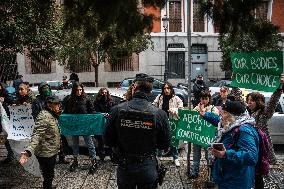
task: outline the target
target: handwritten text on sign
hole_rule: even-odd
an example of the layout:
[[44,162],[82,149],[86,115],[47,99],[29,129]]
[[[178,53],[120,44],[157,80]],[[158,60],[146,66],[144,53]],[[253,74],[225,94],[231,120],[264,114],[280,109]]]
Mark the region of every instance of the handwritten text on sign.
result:
[[180,119],[179,120],[176,134],[176,138],[182,140],[188,141],[202,146],[207,147],[211,144],[215,136],[216,129],[215,128],[212,124],[208,122],[201,117],[198,112],[194,111],[186,110],[179,110],[179,115]]
[[105,119],[104,114],[62,114],[59,118],[59,127],[60,125],[61,134],[68,136],[68,135],[72,136],[73,135],[102,135],[106,117]]
[[257,90],[274,92],[279,85],[280,75],[283,71],[283,52],[279,51],[271,51],[267,52],[242,53],[233,53],[231,56],[231,60],[232,62],[234,79],[231,85],[233,86]]
[[35,125],[34,120],[31,113],[32,113],[31,105],[29,104],[30,105],[11,106],[9,107],[10,115],[10,119],[11,127],[9,128],[8,137],[6,138],[16,140],[31,139],[32,133]]

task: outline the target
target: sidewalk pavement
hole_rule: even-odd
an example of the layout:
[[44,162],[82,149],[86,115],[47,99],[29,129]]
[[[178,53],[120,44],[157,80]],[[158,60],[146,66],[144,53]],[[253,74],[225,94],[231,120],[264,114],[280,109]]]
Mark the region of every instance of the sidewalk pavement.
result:
[[[57,186],[57,189],[96,189],[94,188],[103,189],[113,189],[117,188],[116,181],[116,167],[107,159],[103,162],[99,162],[99,166],[97,172],[93,175],[88,175],[88,170],[90,165],[90,161],[87,156],[79,156],[79,169],[72,173],[68,171],[69,165],[59,164],[56,165],[54,184]],[[158,188],[163,189],[189,189],[193,188],[200,189],[205,188],[203,184],[206,180],[207,176],[207,172],[204,159],[202,159],[202,164],[199,178],[195,180],[188,179],[186,175],[186,160],[184,156],[181,159],[181,167],[176,168],[171,159],[166,157],[161,160],[167,166],[168,170],[163,185]],[[34,189],[42,187],[42,181],[41,177],[35,177],[27,172],[15,161],[14,163],[7,165],[0,165],[0,189]],[[280,189],[284,187],[284,175],[283,154],[279,159],[278,166],[273,167],[270,174],[265,180],[266,188]],[[4,146],[0,144],[0,160],[4,159],[6,155],[6,151]],[[67,160],[71,161],[72,156],[67,156]]]

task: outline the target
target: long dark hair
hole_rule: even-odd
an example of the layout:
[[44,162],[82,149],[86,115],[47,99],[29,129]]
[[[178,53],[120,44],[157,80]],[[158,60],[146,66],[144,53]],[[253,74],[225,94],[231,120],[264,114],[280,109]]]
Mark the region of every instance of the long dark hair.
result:
[[167,81],[163,84],[161,94],[162,96],[166,95],[164,93],[164,88],[167,84],[170,89],[171,90],[170,95],[172,98],[175,94],[175,90],[174,92],[173,85],[169,82]]
[[259,109],[263,110],[265,107],[265,99],[264,95],[263,95],[258,92],[251,92],[253,93],[249,93],[246,97],[246,102],[248,102],[248,98],[251,97],[252,101],[256,102],[256,109],[252,111],[260,110]]
[[81,97],[84,98],[86,97],[86,95],[84,91],[84,85],[78,82],[74,82],[72,89],[71,95],[71,99],[72,97],[76,97],[76,91],[78,87],[81,87],[82,88],[82,92]]
[[106,88],[101,88],[98,93],[96,97],[95,101],[100,101],[101,100],[103,95],[103,91],[106,90],[107,92],[107,101],[112,101],[112,98],[110,94],[108,89]]

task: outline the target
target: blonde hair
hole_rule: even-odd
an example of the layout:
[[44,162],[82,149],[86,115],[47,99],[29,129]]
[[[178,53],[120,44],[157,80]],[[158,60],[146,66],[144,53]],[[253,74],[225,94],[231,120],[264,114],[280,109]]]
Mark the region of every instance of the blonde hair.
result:
[[231,125],[235,122],[236,118],[237,117],[229,113],[227,119],[223,121],[222,119],[222,128],[225,130],[229,129]]
[[21,83],[18,88],[22,88],[21,87],[27,90],[29,89],[29,86],[23,83]]

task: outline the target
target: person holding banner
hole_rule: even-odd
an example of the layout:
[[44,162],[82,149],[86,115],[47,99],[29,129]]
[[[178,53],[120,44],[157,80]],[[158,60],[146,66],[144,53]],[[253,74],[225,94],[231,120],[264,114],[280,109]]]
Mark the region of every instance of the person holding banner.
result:
[[[9,103],[8,93],[5,88],[5,84],[1,82],[0,85],[0,101],[2,105],[3,109],[4,112],[5,110],[8,117],[10,116],[10,114],[8,106],[10,102]],[[7,164],[11,162],[15,159],[15,156],[13,151],[7,138],[5,141],[5,146],[8,153],[7,152],[7,156],[2,162],[1,160],[0,164]],[[0,128],[0,132],[2,132],[2,118],[1,116]]]
[[25,105],[29,103],[30,104],[32,104],[36,98],[35,97],[35,96],[31,90],[30,90],[28,85],[24,83],[21,83],[18,88],[17,98],[13,103],[12,101],[12,105]]
[[[168,82],[165,82],[162,87],[162,91],[160,95],[157,96],[153,103],[155,106],[163,110],[167,113],[168,117],[173,118],[177,115],[177,112],[178,108],[183,108],[183,103],[181,99],[177,96],[175,94],[172,84]],[[178,151],[177,147],[171,146],[170,149],[170,151],[172,155],[174,164],[178,167],[180,167],[180,163],[178,157]]]
[[119,189],[131,188],[142,188],[153,189],[157,188],[157,183],[162,184],[164,174],[158,174],[158,167],[155,155],[157,149],[168,151],[170,143],[170,133],[169,122],[166,113],[162,110],[154,106],[148,101],[148,97],[151,93],[154,79],[146,74],[136,74],[136,79],[134,80],[133,93],[133,99],[125,102],[113,107],[105,128],[103,137],[105,144],[115,149],[118,158],[117,177],[117,184]]
[[[77,82],[76,81],[73,85],[71,95],[66,97],[65,102],[65,106],[64,113],[69,114],[90,114],[94,113],[93,105],[91,101],[87,97],[86,93],[84,91],[84,85]],[[97,169],[96,155],[96,151],[92,136],[88,135],[84,135],[83,137],[86,145],[88,146],[89,154],[91,157],[91,166],[89,170],[89,174],[94,174]],[[73,157],[73,161],[70,166],[69,170],[71,171],[69,172],[74,172],[78,166],[78,162],[77,158],[79,154],[79,136],[72,136],[72,140],[73,144],[72,143]]]
[[[215,158],[213,165],[212,173],[213,177],[213,181],[218,185],[218,189],[228,189],[232,188],[237,189],[250,189],[253,187],[255,171],[255,167],[257,164],[258,158],[259,136],[255,128],[254,129],[255,122],[254,118],[250,117],[246,111],[246,106],[242,103],[238,101],[227,101],[223,107],[223,111],[221,121],[218,127],[218,134],[214,141],[212,145],[212,153]],[[236,142],[234,140],[234,129],[239,127],[239,135]]]
[[29,157],[30,157],[34,154],[38,160],[42,174],[43,178],[43,189],[52,189],[52,183],[54,176],[54,170],[56,161],[56,157],[60,147],[60,133],[58,125],[58,119],[61,112],[60,107],[60,99],[55,96],[49,96],[46,101],[46,108],[40,112],[36,119],[35,124],[36,125],[33,131],[32,137],[30,142],[28,146],[25,151],[21,153],[21,156],[19,161],[22,166],[27,162]]
[[[209,91],[202,91],[200,94],[200,103],[192,110],[198,111],[202,116],[203,114],[204,116],[205,112],[211,112],[215,114],[215,115],[219,115],[219,110],[214,106],[210,105],[210,103],[211,95]],[[199,170],[201,155],[201,146],[196,144],[193,144],[193,163],[191,167],[191,171],[189,177],[190,179],[194,179],[198,178],[199,174]],[[207,149],[203,149],[205,150],[205,157],[207,161],[208,166],[209,166],[208,159],[208,153]]]
[[[265,133],[270,143],[270,164],[276,164],[276,158],[275,153],[273,148],[273,144],[270,135],[268,125],[268,123],[267,123],[274,113],[278,102],[280,98],[283,91],[284,75],[284,74],[281,74],[280,81],[280,85],[272,95],[266,106],[265,103],[265,99],[263,95],[258,92],[253,92],[248,94],[246,98],[247,105],[250,115],[255,118],[256,122],[256,126]],[[262,175],[256,175],[255,182],[256,183],[255,188],[264,188],[264,184],[263,177]]]
[[[98,93],[94,102],[94,108],[96,112],[105,113],[109,113],[111,109],[115,104],[107,88],[101,88]],[[98,143],[98,153],[100,160],[104,160],[106,152],[105,151],[103,140],[101,135],[97,135],[93,136],[95,137]]]

